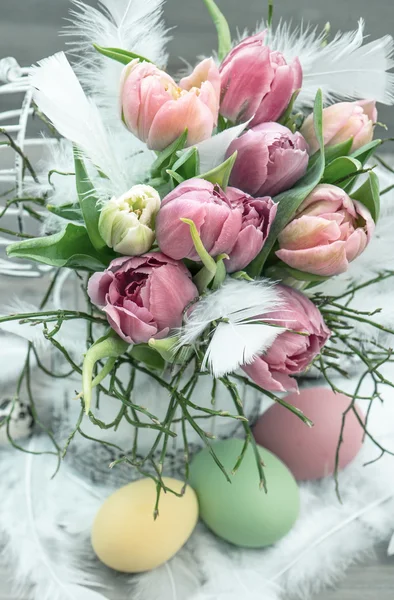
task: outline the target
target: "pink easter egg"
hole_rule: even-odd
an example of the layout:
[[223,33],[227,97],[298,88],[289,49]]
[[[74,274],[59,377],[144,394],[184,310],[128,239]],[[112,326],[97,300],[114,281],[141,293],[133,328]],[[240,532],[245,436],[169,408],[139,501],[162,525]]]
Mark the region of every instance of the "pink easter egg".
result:
[[[297,480],[314,480],[333,474],[335,470],[336,451],[340,435],[343,414],[350,404],[352,399],[342,394],[336,394],[331,389],[320,387],[302,389],[299,394],[294,393],[287,396],[285,401],[300,409],[315,425],[310,428],[294,414],[283,406],[276,404],[271,407],[262,415],[254,426],[253,433],[258,444],[268,449],[284,462]],[[343,469],[356,457],[363,443],[364,431],[352,409],[347,414],[339,458],[339,468]],[[364,417],[358,408],[357,412],[364,422]]]

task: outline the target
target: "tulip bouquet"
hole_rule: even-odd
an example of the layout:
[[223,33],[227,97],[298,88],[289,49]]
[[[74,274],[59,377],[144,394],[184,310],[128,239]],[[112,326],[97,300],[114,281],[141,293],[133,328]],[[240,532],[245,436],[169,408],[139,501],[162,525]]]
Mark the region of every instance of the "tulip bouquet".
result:
[[[141,40],[132,47],[114,47],[107,32],[124,31],[114,15],[114,20],[78,2],[75,17],[86,40],[80,45],[89,68],[81,62],[77,65],[92,95],[87,97],[65,55],[61,52],[32,68],[30,78],[37,108],[63,138],[64,155],[73,156],[73,166],[51,170],[76,185],[76,196],[69,185],[67,197],[50,185],[37,201],[48,201],[43,236],[31,238],[22,232],[14,232],[24,239],[8,246],[8,257],[36,261],[54,267],[54,279],[67,268],[79,276],[88,306],[85,312],[47,306],[48,292],[39,311],[2,316],[1,322],[17,321],[42,327],[44,336],[81,377],[81,415],[63,450],[53,441],[61,457],[87,417],[99,429],[116,429],[124,419],[134,431],[153,429],[156,436],[147,454],[137,454],[137,434],[132,451],[123,450],[119,460],[154,478],[160,491],[161,474],[176,415],[181,415],[187,479],[189,453],[186,427],[195,430],[220,468],[224,470],[210,443],[213,434],[201,426],[201,419],[213,416],[241,421],[245,434],[245,448],[234,468],[238,468],[247,445],[254,443],[240,390],[250,387],[293,411],[309,426],[308,416],[286,402],[280,393],[297,389],[297,378],[309,370],[325,377],[335,391],[335,373],[344,374],[345,360],[356,357],[364,379],[368,375],[376,382],[371,401],[379,396],[379,387],[384,381],[378,367],[391,357],[391,350],[375,340],[362,338],[355,327],[362,322],[379,331],[392,331],[372,318],[372,313],[352,307],[359,289],[394,275],[389,266],[366,281],[338,278],[338,285],[328,287],[331,278],[345,274],[372,241],[380,210],[379,181],[370,159],[384,141],[373,138],[377,120],[376,101],[394,102],[394,80],[390,72],[393,43],[390,37],[363,46],[363,22],[356,32],[330,39],[327,28],[321,35],[310,29],[292,32],[285,23],[274,29],[271,16],[256,34],[233,43],[226,19],[212,0],[204,0],[218,31],[218,52],[176,81],[164,68],[160,51],[144,58]],[[169,393],[165,417],[160,419],[143,407],[143,399],[133,395],[135,373],[142,373]],[[79,320],[87,321],[87,352],[75,360],[59,338],[63,327]],[[121,410],[113,423],[103,423],[94,412],[101,393],[121,401]],[[207,406],[192,397],[200,378],[212,377],[212,406]],[[370,81],[346,76],[349,60],[354,73],[365,59],[374,64]],[[214,407],[218,388],[222,386],[234,403],[234,414]],[[349,396],[349,411],[360,396],[360,386]],[[257,466],[262,486],[265,473],[256,449]],[[102,83],[108,68],[112,74],[106,92]],[[29,354],[34,353],[40,367],[38,351],[30,343]],[[332,63],[336,63],[337,76],[330,75]],[[21,377],[28,377],[29,358]]]

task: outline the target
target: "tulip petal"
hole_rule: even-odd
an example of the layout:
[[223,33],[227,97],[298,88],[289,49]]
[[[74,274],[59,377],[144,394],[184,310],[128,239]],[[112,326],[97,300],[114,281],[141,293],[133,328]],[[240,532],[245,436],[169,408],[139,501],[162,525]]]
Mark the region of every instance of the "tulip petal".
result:
[[276,121],[284,112],[288,105],[294,90],[294,79],[291,65],[280,65],[276,70],[272,85],[270,91],[263,99],[251,123],[251,128],[261,123],[271,121]]
[[[148,140],[151,127],[155,117],[160,108],[170,101],[172,101],[172,97],[165,88],[161,79],[157,77],[145,77],[140,84],[140,103],[138,117],[138,138],[146,142]],[[176,87],[175,81],[172,86]]]
[[195,144],[210,137],[214,127],[214,119],[210,108],[200,100],[195,91],[192,90],[176,100],[166,102],[156,114],[152,123],[147,143],[149,148],[160,151],[168,147],[187,127],[188,131],[187,145],[190,146]]
[[229,253],[233,247],[242,226],[242,210],[231,210],[231,208],[225,205],[217,204],[212,202],[205,205],[206,215],[204,223],[201,229],[201,234],[206,250],[214,257],[222,253]]
[[376,107],[376,101],[374,100],[360,100],[355,103],[360,106],[361,106],[364,112],[372,123],[376,123],[378,118],[378,113]]
[[256,39],[255,43],[246,44],[235,49],[223,63],[220,70],[222,85],[221,114],[234,122],[245,121],[253,117],[258,109],[262,99],[270,91],[275,72],[271,64],[269,48],[263,45],[261,41]]
[[190,278],[186,278],[184,274],[180,273],[176,266],[166,265],[161,268],[154,270],[150,278],[150,298],[149,305],[154,319],[158,326],[159,330],[167,326],[171,328],[180,327],[182,323],[183,310],[198,294],[197,290]]
[[153,324],[149,324],[140,319],[136,314],[122,307],[117,307],[109,304],[103,309],[111,326],[122,339],[130,344],[139,343],[143,343],[157,334],[157,327]]
[[[290,391],[290,389],[294,389],[294,381],[289,376],[281,374],[280,378],[276,378],[276,373],[272,372],[263,357],[258,357],[252,364],[242,366],[242,370],[259,386],[264,390],[275,392],[283,392]],[[278,343],[278,339],[276,343]]]
[[[323,133],[324,145],[331,145],[332,138],[337,135],[340,130],[344,127],[353,114],[354,108],[354,103],[344,102],[331,105],[323,110]],[[310,153],[313,154],[319,149],[319,144],[316,138],[314,126],[314,117],[312,113],[305,120],[301,128],[300,132],[307,141],[310,147]],[[340,141],[346,141],[350,136],[346,138],[345,137]]]
[[244,229],[239,234],[235,245],[230,252],[230,258],[225,260],[226,272],[232,273],[243,269],[258,255],[262,248],[264,243],[264,234],[253,225],[249,225]]
[[87,291],[92,303],[99,307],[105,306],[106,302],[106,296],[108,292],[110,285],[114,278],[113,274],[109,271],[108,271],[94,273],[89,279]]
[[290,250],[282,249],[276,252],[276,256],[291,267],[304,272],[328,277],[340,274],[346,272],[348,268],[348,262],[346,256],[346,242],[338,241],[329,245],[316,247],[303,250]]
[[319,216],[323,213],[327,212],[331,213],[335,212],[344,205],[348,208],[352,208],[354,215],[355,213],[352,206],[352,202],[347,194],[343,189],[331,184],[318,184],[308,197],[303,201],[296,214],[301,214],[315,215]]
[[304,216],[299,217],[290,222],[281,233],[278,238],[280,246],[288,250],[296,250],[312,248],[319,245],[326,245],[331,242],[341,239],[341,231],[338,223],[314,216]]
[[156,236],[159,247],[165,254],[176,260],[180,260],[186,257],[194,257],[190,259],[199,261],[190,233],[190,227],[179,219],[183,218],[192,219],[199,233],[204,223],[206,215],[205,205],[195,200],[183,197],[163,203],[162,209],[158,212],[156,223]]
[[347,260],[350,262],[359,256],[365,249],[367,245],[367,238],[366,234],[362,228],[358,228],[350,235],[346,241],[346,252]]
[[260,188],[259,193],[271,196],[275,196],[283,191],[290,189],[299,179],[305,175],[307,169],[309,158],[308,154],[306,150],[299,150],[292,148],[285,149],[279,148],[271,153],[270,160],[268,164],[268,173],[266,182]]
[[141,255],[147,252],[151,249],[155,238],[155,234],[150,227],[149,227],[140,223],[133,227],[128,229],[121,241],[113,246],[115,251],[121,254],[130,256]]
[[230,177],[230,185],[242,189],[253,196],[257,194],[266,180],[268,173],[269,150],[268,145],[262,143],[261,136],[253,130],[249,131],[237,139],[233,141],[226,153],[226,158],[230,157],[236,150],[238,153],[237,158]]
[[180,88],[190,91],[193,87],[201,90],[200,99],[202,101],[210,107],[216,124],[219,108],[221,83],[219,70],[213,59],[209,58],[204,60],[197,65],[191,74],[191,75],[180,80]]

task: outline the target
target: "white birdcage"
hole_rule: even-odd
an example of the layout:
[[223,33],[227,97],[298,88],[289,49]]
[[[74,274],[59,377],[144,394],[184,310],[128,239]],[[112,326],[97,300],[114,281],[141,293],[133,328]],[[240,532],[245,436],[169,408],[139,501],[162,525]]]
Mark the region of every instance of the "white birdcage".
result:
[[[28,139],[27,134],[29,120],[33,113],[33,92],[28,80],[29,68],[21,68],[14,58],[8,57],[0,60],[0,97],[11,96],[16,107],[0,112],[0,130],[10,135],[19,149],[31,158],[33,162],[39,157],[45,146],[54,142],[39,137]],[[3,210],[7,201],[11,195],[15,198],[24,198],[26,187],[33,182],[32,174],[25,172],[23,157],[8,145],[2,144],[0,148],[0,188],[2,193],[0,199],[0,209]],[[50,267],[28,263],[11,262],[4,257],[4,248],[13,240],[0,232],[0,247],[1,251],[0,264],[0,273],[4,275],[28,277],[33,278],[40,277],[49,271]],[[5,225],[14,230],[25,231],[32,227],[31,218],[22,203],[7,209]],[[7,141],[5,135],[3,141]]]

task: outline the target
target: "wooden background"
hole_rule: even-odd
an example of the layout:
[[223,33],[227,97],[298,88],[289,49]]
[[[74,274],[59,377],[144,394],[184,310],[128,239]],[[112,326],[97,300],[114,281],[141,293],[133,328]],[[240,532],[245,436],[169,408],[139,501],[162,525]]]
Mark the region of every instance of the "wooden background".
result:
[[[65,47],[65,38],[58,38],[58,32],[67,16],[70,5],[69,0],[0,0],[0,57],[10,55],[15,56],[22,66],[28,65]],[[322,26],[329,20],[334,32],[338,29],[346,30],[354,28],[359,17],[364,17],[367,22],[366,30],[372,39],[394,31],[394,0],[330,0],[275,0],[276,15],[297,23],[302,18]],[[169,27],[177,26],[173,33],[174,38],[170,45],[171,58],[170,69],[175,72],[181,65],[180,55],[191,63],[199,53],[207,54],[216,44],[215,32],[200,0],[168,0],[165,11],[166,19]],[[377,555],[360,566],[353,566],[344,580],[336,589],[321,594],[313,600],[394,600],[394,559],[386,558],[386,544],[377,549]],[[225,11],[233,31],[246,28],[253,29],[256,22],[265,16],[266,0],[218,0],[218,4]],[[394,134],[394,110],[382,107],[379,114],[380,120],[388,124],[392,135]],[[0,573],[0,600],[13,600],[6,578],[8,574]],[[9,99],[0,96],[0,110],[6,110]],[[96,0],[86,0],[91,4],[96,4]]]

